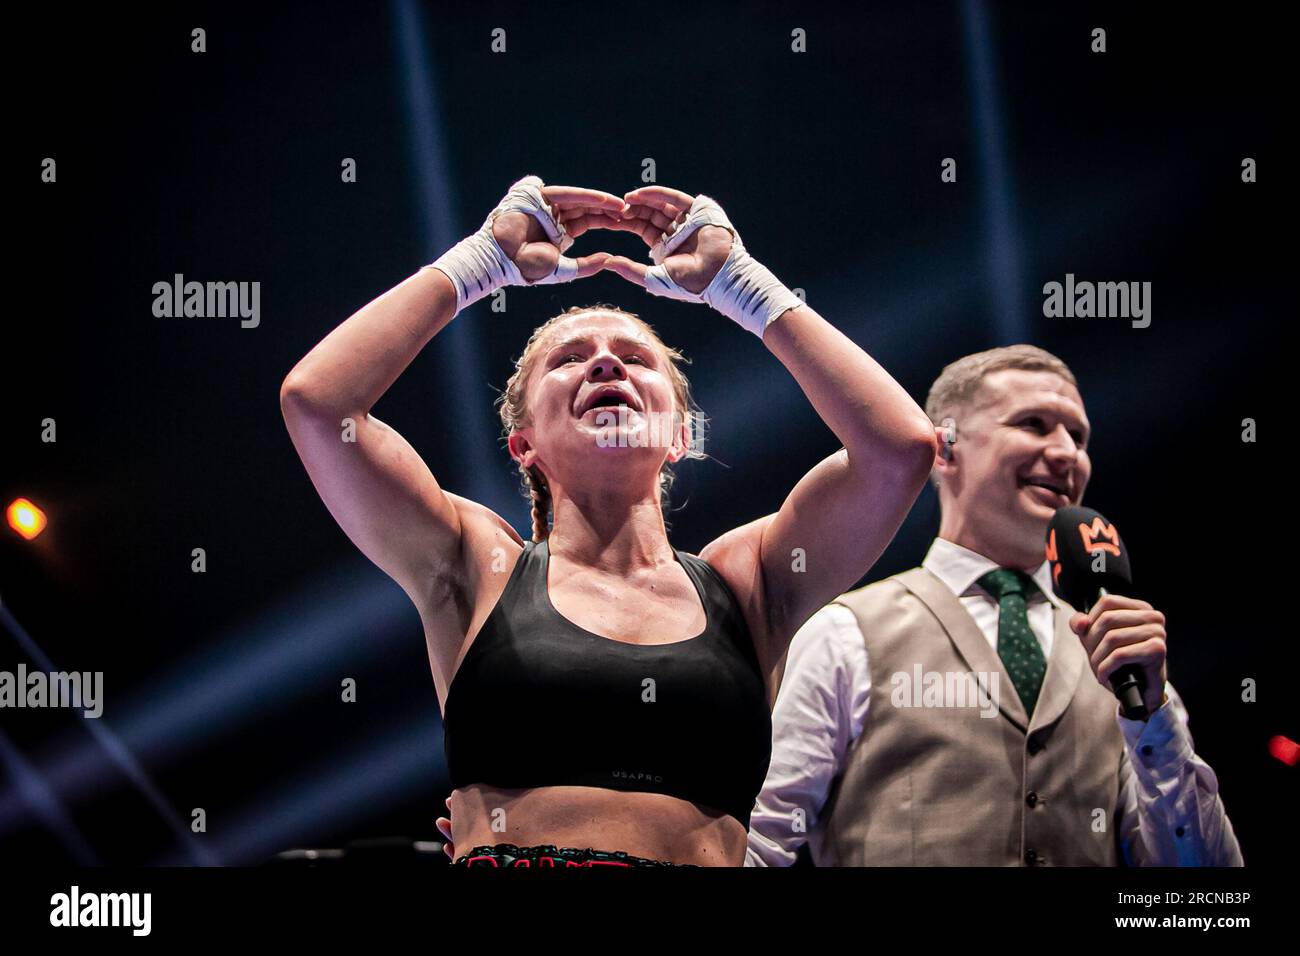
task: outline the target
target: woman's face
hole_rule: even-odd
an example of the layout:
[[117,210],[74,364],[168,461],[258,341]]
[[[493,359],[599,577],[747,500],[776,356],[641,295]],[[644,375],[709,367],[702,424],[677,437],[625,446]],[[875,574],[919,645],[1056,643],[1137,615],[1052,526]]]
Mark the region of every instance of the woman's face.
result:
[[527,467],[538,465],[549,482],[575,488],[612,471],[632,480],[642,471],[657,490],[657,477],[665,459],[676,461],[686,452],[688,435],[676,404],[667,354],[635,321],[615,313],[595,311],[575,315],[553,325],[542,341],[525,387],[530,423],[511,434],[509,445],[512,455]]

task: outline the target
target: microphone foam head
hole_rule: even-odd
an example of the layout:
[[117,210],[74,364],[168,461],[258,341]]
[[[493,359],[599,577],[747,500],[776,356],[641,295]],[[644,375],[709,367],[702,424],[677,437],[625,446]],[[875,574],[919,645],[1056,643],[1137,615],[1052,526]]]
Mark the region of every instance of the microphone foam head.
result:
[[1048,528],[1046,550],[1053,581],[1053,588],[1058,597],[1080,610],[1088,608],[1096,601],[1099,588],[1121,593],[1128,591],[1132,580],[1129,555],[1113,524],[1095,510],[1079,506],[1066,506],[1057,510]]

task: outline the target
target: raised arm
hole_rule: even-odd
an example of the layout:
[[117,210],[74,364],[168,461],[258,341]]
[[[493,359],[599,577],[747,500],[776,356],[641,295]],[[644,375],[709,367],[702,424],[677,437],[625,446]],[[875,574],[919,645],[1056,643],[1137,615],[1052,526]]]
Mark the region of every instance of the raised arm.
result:
[[672,221],[674,233],[652,245],[653,268],[622,257],[610,257],[605,267],[659,295],[706,302],[757,335],[788,369],[823,420],[843,444],[843,449],[818,464],[794,487],[778,511],[725,534],[700,552],[767,625],[755,640],[768,640],[764,664],[771,667],[781,658],[796,630],[818,609],[855,584],[879,558],[919,494],[935,460],[935,431],[926,414],[894,379],[860,347],[792,294],[767,270],[749,256],[725,213],[713,200],[661,187],[646,187],[625,195],[631,214],[659,226],[658,217]]
[[370,414],[372,407],[425,346],[463,308],[502,285],[562,281],[599,272],[604,255],[571,260],[560,253],[588,224],[580,219],[561,227],[555,217],[569,207],[622,209],[621,199],[592,190],[544,186],[535,176],[517,182],[479,230],[432,264],[372,301],[332,331],[291,370],[280,389],[281,407],[290,436],[317,490],[333,517],[365,555],[401,585],[423,611],[430,590],[458,572],[463,520],[468,514],[509,526],[483,506],[444,492],[423,460],[402,436]]
[[849,589],[873,566],[893,538],[922,489],[935,459],[935,432],[927,416],[894,379],[864,351],[812,309],[806,306],[790,310],[770,326],[763,340],[794,377],[816,410],[845,447],[813,467],[794,487],[776,514],[752,533],[757,539],[770,601],[787,640],[815,611]]
[[316,489],[332,516],[357,547],[423,607],[424,589],[449,567],[460,546],[460,521],[455,505],[439,486],[423,460],[400,434],[370,414],[372,407],[431,338],[456,315],[456,291],[445,273],[425,268],[374,300],[333,330],[294,367],[281,386],[280,399],[284,419],[294,445]]

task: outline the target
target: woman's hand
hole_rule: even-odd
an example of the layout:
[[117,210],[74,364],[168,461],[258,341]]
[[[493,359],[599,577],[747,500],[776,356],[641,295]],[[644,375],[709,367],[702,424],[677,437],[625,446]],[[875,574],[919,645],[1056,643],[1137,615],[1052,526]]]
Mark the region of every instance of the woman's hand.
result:
[[[558,226],[558,237],[553,237],[535,215],[517,209],[498,215],[491,227],[494,238],[525,279],[532,282],[555,273],[563,247],[563,235],[575,239],[591,228],[622,228],[622,212],[626,203],[614,195],[598,190],[567,186],[540,186],[540,192],[552,221]],[[600,272],[609,254],[600,252],[577,258],[577,279]]]
[[[623,195],[628,208],[622,212],[623,228],[638,233],[652,251],[658,246],[665,254],[659,262],[677,285],[693,294],[702,293],[715,278],[730,254],[733,240],[732,231],[720,225],[707,224],[689,234],[679,245],[671,246],[672,233],[686,221],[696,198],[678,190],[658,185],[639,188]],[[647,287],[648,265],[620,256],[607,256],[603,267],[640,286]]]
[[747,253],[740,235],[718,202],[703,194],[692,196],[668,187],[648,186],[624,194],[629,209],[622,214],[651,248],[652,267],[623,257],[610,255],[603,266],[654,295],[685,301],[705,303],[761,338],[769,324],[786,312],[803,306],[803,300],[783,285],[769,270]]
[[[444,837],[444,842],[443,849],[449,860],[453,861],[456,860],[453,843],[451,821],[449,817],[437,817],[436,822],[437,828]],[[450,802],[449,797],[444,800],[449,814],[451,813]]]
[[625,202],[617,197],[599,190],[562,186],[546,186],[538,176],[528,175],[515,182],[476,232],[466,237],[428,266],[442,271],[455,286],[457,312],[503,287],[566,282],[599,272],[608,255],[602,252],[575,260],[563,254],[573,244],[573,237],[597,225],[620,229]]

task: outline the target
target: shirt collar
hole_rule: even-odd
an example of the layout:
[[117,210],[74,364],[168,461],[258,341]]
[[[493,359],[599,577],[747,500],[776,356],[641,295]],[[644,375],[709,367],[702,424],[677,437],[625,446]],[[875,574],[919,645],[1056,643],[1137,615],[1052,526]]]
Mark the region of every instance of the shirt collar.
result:
[[[956,596],[960,597],[977,589],[976,582],[985,574],[999,567],[995,562],[974,551],[936,536],[922,564],[924,568],[936,576]],[[1045,561],[1030,575],[1040,590],[1054,605],[1063,606],[1053,592],[1050,565]]]

